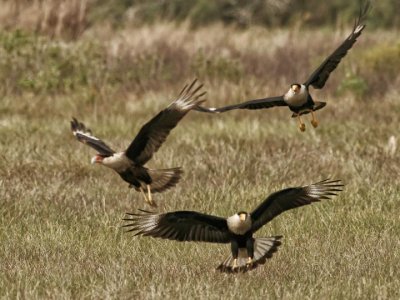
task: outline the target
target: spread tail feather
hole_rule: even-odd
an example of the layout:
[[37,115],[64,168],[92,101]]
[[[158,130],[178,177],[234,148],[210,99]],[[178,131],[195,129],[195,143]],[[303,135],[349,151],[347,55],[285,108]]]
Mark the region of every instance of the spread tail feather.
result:
[[228,273],[237,272],[245,272],[265,263],[267,259],[271,258],[281,244],[280,240],[283,236],[273,236],[275,237],[261,238],[256,238],[254,245],[254,257],[252,263],[250,266],[247,264],[248,260],[247,250],[244,248],[240,248],[238,257],[237,262],[237,268],[232,269],[234,259],[231,255],[224,260],[217,268],[219,271]]
[[152,194],[153,193],[157,193],[162,192],[166,190],[175,186],[179,181],[183,173],[182,169],[178,167],[179,168],[161,169],[157,170],[153,169],[149,169],[147,170],[152,182],[150,185]]

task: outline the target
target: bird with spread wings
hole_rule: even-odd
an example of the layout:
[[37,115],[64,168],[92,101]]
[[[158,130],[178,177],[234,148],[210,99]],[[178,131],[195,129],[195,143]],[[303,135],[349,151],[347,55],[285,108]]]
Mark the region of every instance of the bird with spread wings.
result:
[[217,243],[231,243],[231,255],[227,258],[216,268],[222,272],[245,271],[254,268],[258,265],[265,263],[266,259],[271,257],[280,245],[281,236],[277,236],[262,238],[253,238],[254,233],[277,216],[286,211],[336,196],[338,192],[342,191],[343,185],[340,180],[331,180],[327,179],[307,186],[283,189],[270,195],[251,213],[240,211],[229,218],[223,218],[192,211],[179,211],[164,213],[157,213],[141,210],[136,213],[128,213],[124,220],[130,223],[123,226],[137,235],[149,236],[179,241],[191,241]]
[[353,29],[350,34],[335,51],[334,50],[309,77],[303,84],[297,83],[292,83],[287,93],[281,96],[270,97],[252,100],[241,103],[218,108],[208,108],[199,106],[194,109],[201,112],[216,113],[220,113],[236,109],[265,109],[280,106],[287,106],[293,112],[292,117],[297,117],[300,131],[305,131],[305,125],[301,118],[301,115],[311,113],[312,118],[311,123],[314,128],[319,125],[314,112],[324,107],[327,102],[314,101],[309,92],[310,85],[316,89],[322,89],[329,77],[332,71],[334,71],[342,59],[352,47],[357,40],[365,27],[362,23],[370,7],[370,3],[366,2],[364,8],[361,8],[358,17],[355,21]]
[[194,107],[205,101],[201,98],[207,93],[201,91],[203,85],[196,85],[197,80],[194,80],[190,85],[186,85],[180,93],[177,99],[171,103],[168,107],[160,112],[142,127],[139,132],[126,150],[121,152],[116,152],[101,140],[93,135],[91,131],[81,122],[74,118],[71,120],[71,129],[73,134],[77,140],[95,149],[98,153],[92,158],[91,162],[101,164],[114,170],[120,175],[123,180],[129,183],[129,186],[142,193],[147,203],[155,207],[155,203],[152,199],[152,193],[160,193],[176,185],[180,179],[182,172],[181,168],[159,169],[149,169],[144,166],[165,141],[170,132],[187,113]]

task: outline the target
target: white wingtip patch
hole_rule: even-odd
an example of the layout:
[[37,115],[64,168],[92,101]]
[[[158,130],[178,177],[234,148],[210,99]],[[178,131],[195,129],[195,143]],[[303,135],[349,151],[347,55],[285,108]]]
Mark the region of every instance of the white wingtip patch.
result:
[[140,217],[140,221],[139,226],[141,231],[142,230],[144,232],[149,232],[153,230],[158,226],[159,220],[159,215],[155,214],[146,214],[148,215],[143,215]]
[[187,111],[198,105],[205,100],[200,99],[203,95],[204,97],[205,92],[201,93],[201,91],[202,85],[198,86],[199,87],[194,87],[195,80],[189,88],[186,88],[186,86],[179,96],[179,98],[177,99],[168,106],[170,108],[176,109],[180,111]]
[[95,156],[91,158],[91,164],[95,164],[97,161],[97,156]]
[[321,191],[320,190],[317,186],[313,185],[311,185],[308,192],[309,196],[314,197],[312,198],[317,198],[321,195]]
[[364,29],[365,25],[361,25],[357,26],[357,27],[354,31],[354,33],[358,33]]
[[78,134],[85,136],[93,140],[95,140],[99,141],[100,139],[94,136],[87,132],[83,132],[79,130],[78,131],[74,131],[73,133],[75,137]]

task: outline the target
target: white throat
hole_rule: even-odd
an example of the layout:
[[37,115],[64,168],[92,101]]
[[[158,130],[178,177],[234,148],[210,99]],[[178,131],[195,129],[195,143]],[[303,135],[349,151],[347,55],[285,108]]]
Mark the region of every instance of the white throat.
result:
[[302,84],[298,93],[296,93],[290,88],[288,92],[283,96],[285,102],[290,106],[301,106],[305,104],[307,102],[308,94],[307,90],[305,85]]
[[108,157],[107,157],[102,160],[102,164],[107,167],[111,168],[118,172],[122,172],[124,171],[131,166],[132,162],[125,154],[124,152],[120,152]]
[[247,217],[244,221],[240,220],[240,218],[238,214],[236,214],[232,216],[227,218],[227,223],[229,230],[235,234],[239,235],[243,235],[248,232],[251,228],[252,224],[251,219],[249,215]]

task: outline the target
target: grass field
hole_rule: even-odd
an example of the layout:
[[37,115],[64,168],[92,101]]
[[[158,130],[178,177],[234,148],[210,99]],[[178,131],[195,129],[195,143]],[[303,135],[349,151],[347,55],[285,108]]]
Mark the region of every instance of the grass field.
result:
[[133,236],[122,229],[124,213],[146,207],[140,194],[128,189],[117,175],[103,167],[90,165],[92,150],[74,140],[69,128],[72,115],[82,120],[99,136],[117,148],[126,147],[143,123],[172,101],[183,86],[195,77],[204,82],[209,106],[215,106],[271,95],[281,95],[293,81],[305,80],[316,65],[347,35],[347,31],[304,32],[277,30],[271,32],[257,28],[241,31],[216,25],[194,31],[169,24],[127,29],[116,33],[103,29],[93,29],[74,42],[60,42],[22,32],[2,32],[0,39],[2,60],[0,68],[0,296],[5,299],[43,298],[148,299],[220,299],[225,298],[274,299],[398,299],[400,295],[400,216],[400,162],[398,145],[400,113],[398,68],[400,60],[398,32],[366,32],[333,74],[324,90],[312,91],[315,99],[328,102],[327,107],[318,113],[321,125],[315,130],[307,121],[307,131],[301,134],[289,110],[237,111],[220,115],[208,115],[191,111],[173,132],[149,165],[158,168],[182,166],[186,173],[177,188],[155,196],[160,211],[194,210],[227,217],[240,210],[250,211],[270,193],[286,187],[309,184],[328,177],[342,179],[346,185],[344,191],[334,199],[285,213],[258,232],[257,236],[283,235],[283,245],[270,261],[250,273],[234,275],[221,274],[213,270],[230,252],[229,245],[183,243]]

